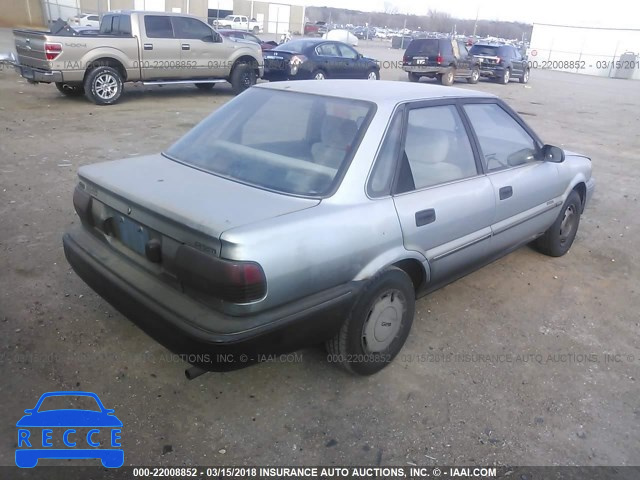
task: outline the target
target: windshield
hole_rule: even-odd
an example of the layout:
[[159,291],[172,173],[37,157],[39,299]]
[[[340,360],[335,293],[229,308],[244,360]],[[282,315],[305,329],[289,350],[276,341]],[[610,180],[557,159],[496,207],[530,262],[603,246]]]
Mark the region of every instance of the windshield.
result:
[[254,87],[227,103],[202,122],[172,146],[166,153],[168,157],[224,178],[282,193],[306,196],[323,196],[332,190],[355,151],[374,108],[369,102]]
[[469,52],[473,55],[496,56],[498,55],[498,51],[499,47],[494,46],[478,45],[474,45]]
[[229,15],[224,18],[228,20],[233,20],[235,17],[233,15]]
[[71,409],[91,411],[102,411],[93,397],[84,395],[57,395],[44,398],[37,412],[66,409]]

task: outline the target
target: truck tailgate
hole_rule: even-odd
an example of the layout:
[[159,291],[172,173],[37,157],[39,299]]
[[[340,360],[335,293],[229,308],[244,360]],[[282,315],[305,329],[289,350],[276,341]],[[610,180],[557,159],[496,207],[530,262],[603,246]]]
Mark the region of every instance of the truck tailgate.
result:
[[46,34],[43,32],[32,30],[13,30],[16,50],[19,62],[22,65],[45,70],[49,69],[49,63],[46,58],[44,45],[47,39]]

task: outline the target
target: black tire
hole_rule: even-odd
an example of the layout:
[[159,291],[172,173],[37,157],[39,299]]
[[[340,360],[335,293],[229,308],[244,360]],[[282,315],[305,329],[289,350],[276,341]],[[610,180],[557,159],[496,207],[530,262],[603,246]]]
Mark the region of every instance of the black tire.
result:
[[259,27],[255,26],[254,26],[252,30],[255,35],[256,33],[256,36],[259,32]]
[[442,74],[440,74],[440,81],[442,85],[449,86],[453,85],[455,78],[455,67],[449,67],[449,68],[446,73]]
[[508,68],[507,68],[502,76],[498,77],[498,81],[499,83],[504,85],[508,84],[511,78],[511,70]]
[[477,84],[479,80],[480,76],[480,71],[478,67],[475,67],[472,71],[471,76],[467,78],[468,83],[473,84]]
[[525,69],[521,77],[519,78],[519,82],[523,84],[524,84],[528,83],[530,74],[530,70],[529,69]]
[[91,70],[86,74],[84,82],[84,88],[86,97],[97,105],[110,105],[116,103],[122,94],[123,88],[123,82],[121,74],[115,68],[107,66],[100,66]]
[[[413,320],[415,309],[415,292],[411,279],[402,269],[391,267],[374,276],[363,289],[337,335],[325,344],[331,363],[337,363],[350,372],[361,375],[370,375],[379,371],[389,364],[399,352],[407,339]],[[381,332],[381,338],[388,334],[381,341],[377,338]],[[386,313],[385,317],[375,313]]]
[[557,219],[549,229],[540,237],[536,241],[536,246],[540,252],[553,257],[559,257],[565,255],[571,247],[575,238],[580,222],[580,216],[582,209],[582,202],[579,194],[574,190],[570,194],[564,204]]
[[206,91],[210,91],[215,87],[215,83],[197,83],[195,84],[194,84],[199,90]]
[[257,79],[255,71],[250,64],[240,63],[235,65],[231,74],[230,81],[233,90],[236,95],[241,93],[252,86],[256,84]]
[[313,71],[311,75],[311,79],[318,80],[323,80],[328,78],[326,73],[322,70],[321,69],[317,69]]
[[370,80],[380,80],[380,75],[379,70],[375,69],[370,69],[367,73],[367,79]]
[[413,72],[408,72],[408,77],[410,82],[419,82],[421,77],[417,74]]
[[81,82],[74,83],[70,83],[56,82],[55,85],[58,90],[64,95],[70,97],[78,97],[84,95],[85,91],[83,86]]

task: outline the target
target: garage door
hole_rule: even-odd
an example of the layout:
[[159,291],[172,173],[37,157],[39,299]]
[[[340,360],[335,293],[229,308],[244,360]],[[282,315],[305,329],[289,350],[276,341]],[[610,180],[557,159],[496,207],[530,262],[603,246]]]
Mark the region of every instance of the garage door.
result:
[[269,33],[283,34],[289,32],[290,7],[289,5],[269,4],[267,32]]

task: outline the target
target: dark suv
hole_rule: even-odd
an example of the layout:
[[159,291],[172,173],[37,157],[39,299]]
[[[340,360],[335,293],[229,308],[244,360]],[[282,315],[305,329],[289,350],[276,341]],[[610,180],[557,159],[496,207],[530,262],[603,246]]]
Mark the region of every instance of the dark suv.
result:
[[511,78],[518,78],[521,83],[527,83],[529,79],[529,69],[527,60],[515,46],[506,44],[475,44],[470,51],[473,56],[477,58],[480,68],[481,76],[492,78],[503,84],[508,84]]
[[470,54],[464,41],[448,37],[438,38],[414,39],[406,49],[403,59],[403,69],[408,72],[409,80],[417,83],[421,77],[436,78],[444,85],[452,85],[456,78],[466,78],[469,83],[477,83],[480,75],[479,66],[476,59]]

